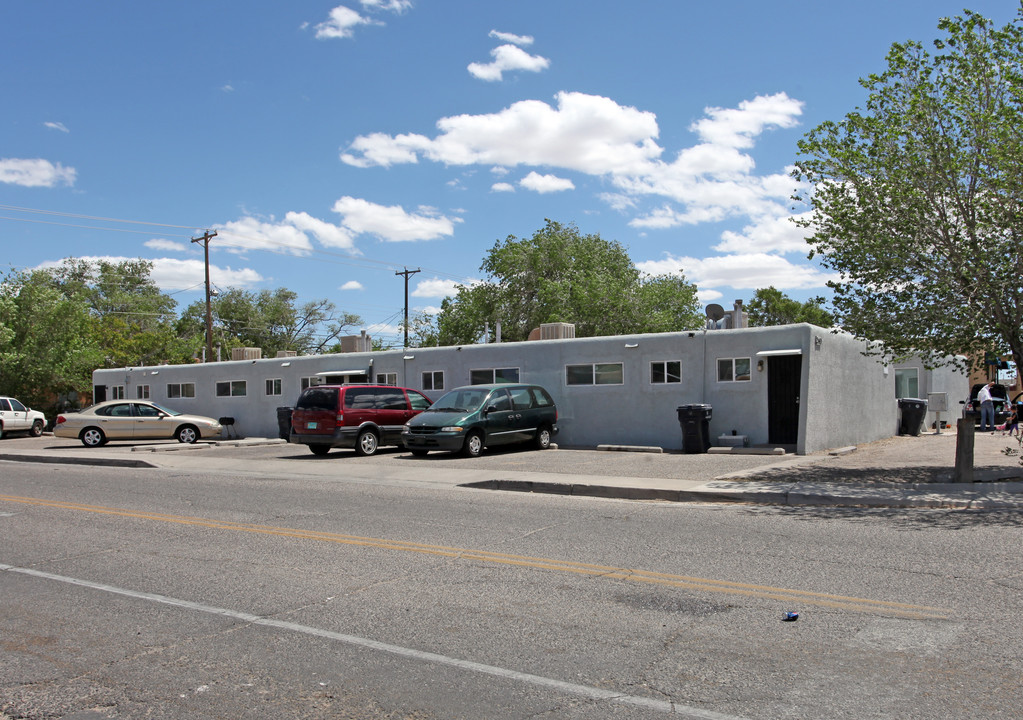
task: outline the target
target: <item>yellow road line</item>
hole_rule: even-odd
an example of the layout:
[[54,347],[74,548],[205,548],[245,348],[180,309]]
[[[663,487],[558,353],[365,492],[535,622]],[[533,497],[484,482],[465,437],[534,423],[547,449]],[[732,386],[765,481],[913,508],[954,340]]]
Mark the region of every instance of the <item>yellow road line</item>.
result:
[[0,501],[80,512],[85,512],[225,530],[424,554],[451,558],[586,575],[596,577],[783,601],[791,605],[811,605],[864,613],[887,614],[913,619],[950,619],[949,611],[934,607],[789,589],[602,565],[394,540],[316,531],[149,512],[27,497],[0,495]]

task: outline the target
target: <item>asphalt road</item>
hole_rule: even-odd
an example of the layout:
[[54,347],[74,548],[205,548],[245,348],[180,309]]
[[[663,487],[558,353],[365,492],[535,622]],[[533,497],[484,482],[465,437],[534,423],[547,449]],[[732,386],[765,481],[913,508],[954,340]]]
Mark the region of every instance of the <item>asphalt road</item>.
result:
[[[303,448],[204,450],[237,459],[237,470],[124,469],[0,462],[0,705],[7,718],[481,718],[603,718],[676,716],[714,718],[1023,717],[1020,514],[1016,513],[773,508],[637,502],[487,492],[414,481],[376,485],[365,480],[369,468],[403,461],[397,452],[366,459],[337,456],[335,476],[260,472],[261,453],[302,452]],[[554,453],[508,453],[501,461],[529,464]],[[784,622],[787,610],[801,613],[797,622]],[[426,464],[443,474],[446,459]]]

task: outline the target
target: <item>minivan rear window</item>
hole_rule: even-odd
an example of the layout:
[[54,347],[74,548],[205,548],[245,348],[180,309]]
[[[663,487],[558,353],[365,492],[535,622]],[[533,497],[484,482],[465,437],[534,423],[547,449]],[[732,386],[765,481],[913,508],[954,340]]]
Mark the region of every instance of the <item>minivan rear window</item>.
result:
[[301,395],[296,404],[296,409],[313,410],[322,410],[333,411],[337,409],[338,393],[338,388],[309,388]]

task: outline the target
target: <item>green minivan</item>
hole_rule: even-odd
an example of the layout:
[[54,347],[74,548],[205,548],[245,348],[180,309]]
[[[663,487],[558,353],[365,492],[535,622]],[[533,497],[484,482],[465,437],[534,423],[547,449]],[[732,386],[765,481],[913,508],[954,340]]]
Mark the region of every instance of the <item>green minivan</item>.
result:
[[542,387],[535,385],[501,383],[460,387],[443,395],[425,411],[407,422],[402,431],[402,443],[413,455],[423,456],[432,450],[460,452],[471,457],[479,456],[484,448],[506,444],[531,442],[538,450],[550,447],[552,437],[558,433],[556,404],[550,394]]

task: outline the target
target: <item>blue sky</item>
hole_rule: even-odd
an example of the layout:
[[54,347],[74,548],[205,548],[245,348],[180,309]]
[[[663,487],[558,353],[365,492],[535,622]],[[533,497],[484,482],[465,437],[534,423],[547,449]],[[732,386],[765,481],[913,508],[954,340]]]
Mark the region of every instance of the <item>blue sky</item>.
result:
[[[826,273],[811,262],[793,216],[791,167],[800,136],[822,121],[841,118],[865,99],[857,78],[882,70],[892,42],[934,39],[939,17],[962,13],[962,0],[866,0],[856,3],[659,0],[399,0],[196,2],[37,0],[0,3],[0,231],[3,268],[28,269],[74,257],[151,260],[154,280],[183,306],[203,297],[203,255],[193,238],[209,227],[219,233],[210,245],[211,279],[218,288],[290,288],[304,301],[325,298],[362,317],[370,335],[395,344],[404,301],[403,269],[421,270],[410,278],[410,310],[434,312],[456,284],[481,279],[480,265],[494,243],[511,235],[527,238],[550,218],[622,243],[643,273],[682,272],[698,286],[703,303],[751,299],[756,288],[772,285],[799,299],[825,293]],[[985,0],[968,5],[1001,25],[1015,18],[1019,2]]]

